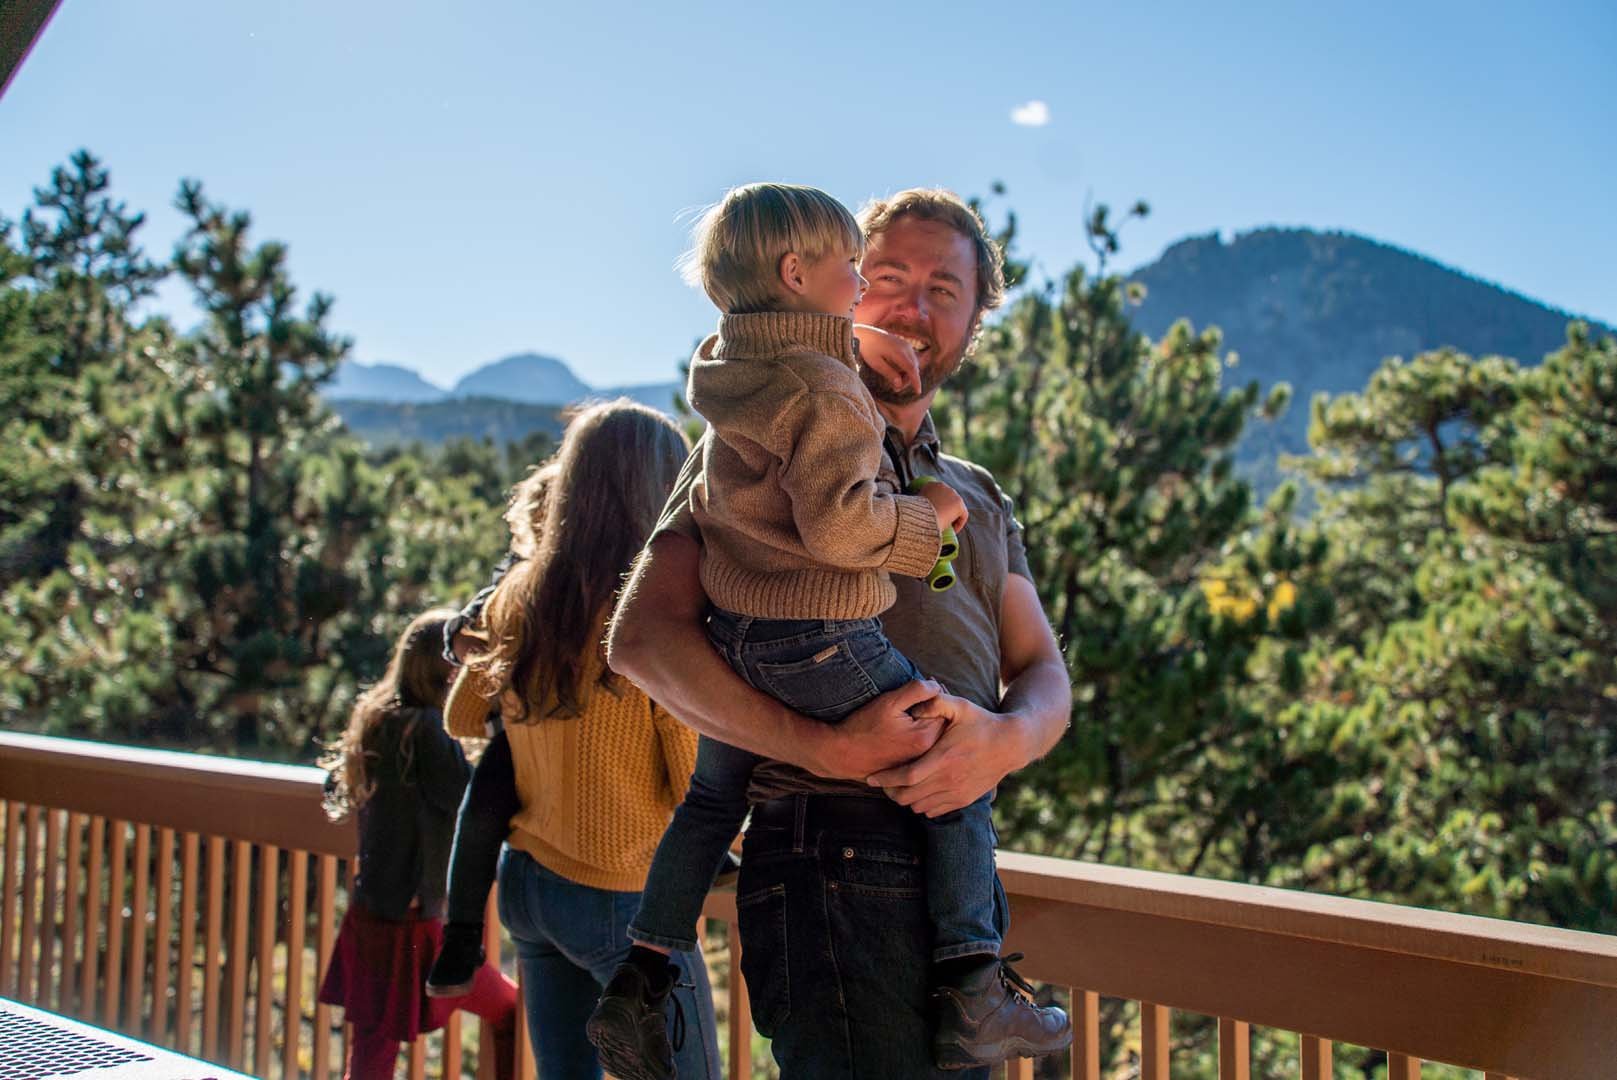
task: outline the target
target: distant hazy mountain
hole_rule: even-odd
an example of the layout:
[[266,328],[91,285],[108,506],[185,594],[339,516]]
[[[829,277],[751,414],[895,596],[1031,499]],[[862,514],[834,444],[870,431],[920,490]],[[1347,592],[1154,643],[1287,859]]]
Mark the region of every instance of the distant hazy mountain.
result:
[[596,388],[580,380],[562,360],[529,352],[507,357],[479,368],[459,380],[451,392],[432,385],[411,370],[390,365],[344,364],[324,396],[353,433],[376,446],[416,441],[434,445],[455,438],[518,440],[538,429],[557,434],[561,428],[560,412],[564,407],[583,401],[625,397],[672,414],[675,397],[684,387],[677,382]]
[[532,353],[526,353],[506,357],[477,369],[458,381],[452,391],[456,397],[477,396],[498,397],[516,401],[550,404],[566,404],[590,396],[592,388],[577,378],[564,362],[553,357]]
[[411,403],[437,401],[447,396],[447,391],[425,379],[412,369],[387,363],[367,364],[351,361],[346,361],[339,366],[336,376],[327,389],[326,396],[333,398],[367,399]]
[[413,442],[435,445],[457,438],[486,439],[498,444],[519,441],[537,430],[558,436],[562,428],[561,406],[529,403],[494,398],[474,397],[413,404],[349,399],[328,399],[328,403],[354,435],[376,447]]
[[1147,287],[1147,296],[1134,315],[1137,327],[1154,338],[1183,316],[1199,330],[1213,324],[1223,329],[1225,347],[1239,353],[1239,366],[1226,376],[1238,384],[1255,378],[1265,387],[1282,380],[1293,385],[1293,403],[1285,419],[1273,428],[1258,424],[1242,454],[1244,460],[1271,458],[1276,451],[1305,453],[1310,401],[1315,393],[1360,390],[1386,356],[1408,357],[1445,344],[1475,355],[1500,354],[1533,365],[1564,342],[1567,323],[1573,316],[1408,251],[1352,234],[1265,227],[1223,242],[1217,234],[1189,238],[1170,246],[1160,259],[1130,276]]
[[[1310,401],[1315,393],[1361,390],[1384,358],[1450,345],[1475,355],[1500,354],[1533,364],[1562,344],[1571,315],[1410,252],[1351,234],[1265,227],[1223,242],[1217,234],[1183,239],[1130,277],[1146,286],[1148,295],[1135,313],[1136,326],[1155,338],[1182,316],[1199,328],[1217,325],[1241,363],[1227,375],[1232,383],[1289,381],[1294,403],[1279,425],[1254,424],[1239,454],[1246,470],[1268,487],[1278,453],[1305,453]],[[447,393],[404,367],[345,363],[327,396],[351,428],[373,442],[421,440],[432,444],[454,436],[520,438],[535,429],[559,427],[558,408],[584,400],[624,396],[670,412],[681,382],[593,388],[557,358],[526,352],[501,359],[467,374]]]

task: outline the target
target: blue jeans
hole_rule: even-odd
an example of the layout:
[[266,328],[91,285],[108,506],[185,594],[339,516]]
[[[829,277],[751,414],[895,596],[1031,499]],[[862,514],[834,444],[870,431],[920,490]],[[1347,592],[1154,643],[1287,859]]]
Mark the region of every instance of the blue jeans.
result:
[[[593,1047],[586,1038],[585,1026],[604,985],[628,951],[627,922],[640,901],[638,892],[616,892],[580,885],[546,869],[524,852],[507,847],[500,857],[498,903],[500,917],[516,944],[527,1020],[540,1075],[547,1080],[599,1080],[603,1076]],[[681,969],[674,996],[686,1022],[683,1047],[674,1060],[681,1080],[718,1080],[723,1075],[718,1052],[715,1017],[705,963],[699,957],[677,959]]]
[[[878,695],[924,677],[887,639],[878,620],[769,620],[715,611],[708,622],[709,639],[746,682],[809,717],[835,724]],[[694,928],[713,877],[747,810],[746,790],[757,756],[703,737],[690,787],[659,845],[630,934],[635,940],[682,951],[695,948]],[[938,818],[922,819],[926,841],[927,904],[935,932],[931,958],[935,961],[979,953],[998,955],[1003,930],[995,923],[994,833],[989,795],[968,806]]]
[[[826,795],[780,797],[756,806],[745,836],[737,902],[743,966],[757,1028],[769,1037],[783,1080],[868,1080],[872,1078],[987,1080],[988,1068],[942,1072],[932,1062],[928,962],[934,936],[926,898],[930,877],[921,865],[931,843],[919,818],[886,798]],[[993,928],[1002,934],[1008,911],[996,877],[991,874]]]

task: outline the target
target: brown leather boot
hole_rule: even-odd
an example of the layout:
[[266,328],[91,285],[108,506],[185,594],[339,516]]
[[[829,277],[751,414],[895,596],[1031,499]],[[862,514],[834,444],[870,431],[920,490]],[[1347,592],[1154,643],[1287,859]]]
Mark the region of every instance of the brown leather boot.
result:
[[1001,958],[985,957],[981,965],[934,989],[932,995],[936,1016],[933,1038],[935,1064],[941,1069],[952,1070],[995,1064],[1012,1056],[1035,1057],[1067,1049],[1074,1039],[1069,1017],[1060,1007],[1036,1005],[1032,987],[1009,965],[1023,957],[1018,953]]

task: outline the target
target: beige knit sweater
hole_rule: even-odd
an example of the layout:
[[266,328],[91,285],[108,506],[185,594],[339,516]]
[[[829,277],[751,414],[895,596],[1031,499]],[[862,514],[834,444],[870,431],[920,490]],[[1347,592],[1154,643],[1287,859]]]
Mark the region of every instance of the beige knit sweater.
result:
[[715,606],[737,613],[777,619],[851,619],[877,616],[896,599],[889,573],[923,577],[933,568],[940,545],[936,513],[928,499],[898,493],[882,447],[887,424],[857,374],[852,322],[845,317],[789,312],[721,316],[718,331],[698,348],[689,370],[688,401],[714,429],[691,498],[691,510],[703,536],[702,584]]

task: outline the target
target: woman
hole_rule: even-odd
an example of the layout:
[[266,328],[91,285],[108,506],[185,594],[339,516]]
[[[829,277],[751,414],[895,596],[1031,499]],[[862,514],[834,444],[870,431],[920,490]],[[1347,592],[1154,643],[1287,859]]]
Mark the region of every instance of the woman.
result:
[[[630,947],[627,934],[656,846],[695,768],[696,736],[606,666],[602,642],[615,591],[651,531],[690,448],[676,425],[652,410],[621,400],[584,411],[568,425],[546,493],[545,521],[532,556],[511,569],[490,598],[483,617],[488,646],[467,664],[482,698],[499,700],[520,803],[499,868],[499,915],[516,942],[530,1030],[541,1075],[551,1080],[602,1076],[584,1028],[597,996]],[[675,1064],[683,1080],[717,1079],[720,1070],[709,982],[699,955],[678,978]]]

